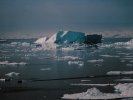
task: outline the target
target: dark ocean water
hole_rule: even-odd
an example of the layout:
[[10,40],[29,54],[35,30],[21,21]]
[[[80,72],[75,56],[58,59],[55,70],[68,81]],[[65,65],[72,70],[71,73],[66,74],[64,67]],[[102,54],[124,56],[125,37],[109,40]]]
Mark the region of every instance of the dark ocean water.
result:
[[[131,37],[125,37],[118,36],[114,37],[104,37],[101,44],[97,44],[97,46],[92,46],[81,44],[63,45],[56,46],[56,48],[50,44],[49,46],[41,46],[34,43],[35,39],[8,39],[5,41],[0,41],[0,100],[50,100],[61,99],[64,94],[68,94],[79,93],[83,92],[90,88],[95,87],[101,91],[105,93],[114,93],[115,91],[113,86],[109,85],[105,86],[101,86],[101,84],[109,84],[128,83],[133,83],[132,77],[133,65],[133,41]],[[111,71],[120,71],[119,75],[113,76],[108,76],[107,72]],[[123,71],[129,72],[130,70],[130,75],[125,74],[123,75]],[[93,84],[100,84],[98,87]],[[127,80],[119,80],[121,79],[129,79]],[[84,85],[89,84],[91,85]]]

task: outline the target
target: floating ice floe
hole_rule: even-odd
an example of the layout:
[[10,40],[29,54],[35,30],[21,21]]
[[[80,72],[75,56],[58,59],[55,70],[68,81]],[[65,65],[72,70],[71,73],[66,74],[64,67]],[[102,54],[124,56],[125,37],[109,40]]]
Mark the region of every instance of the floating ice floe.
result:
[[20,75],[20,73],[12,72],[5,74],[5,76],[12,77],[16,77]]
[[63,99],[88,99],[86,100],[91,99],[96,99],[94,100],[99,99],[115,99],[122,98],[126,98],[131,97],[129,98],[133,97],[133,83],[127,83],[121,84],[121,83],[113,87],[115,88],[117,92],[113,93],[104,93],[99,90],[96,88],[95,87],[93,88],[88,89],[86,92],[79,93],[69,94],[63,94],[65,95],[61,98]]
[[68,61],[69,66],[70,65],[73,65],[84,66],[84,62],[82,61]]
[[5,82],[5,79],[0,79],[0,82]]
[[62,47],[61,50],[66,51],[72,51],[76,49],[73,47]]
[[132,64],[126,64],[126,66],[131,67],[133,66]]
[[16,45],[20,43],[21,42],[11,42],[11,45]]
[[132,60],[133,58],[128,57],[128,59],[126,56],[125,58],[121,58],[119,59],[126,60]]
[[130,79],[124,78],[122,79],[118,79],[115,81],[125,81],[130,82],[131,81],[132,83],[133,79]]
[[73,56],[65,56],[63,57],[56,57],[57,60],[74,60],[81,59],[81,58]]
[[25,46],[30,46],[30,43],[24,42],[20,45]]
[[47,71],[52,69],[50,68],[42,68],[39,70],[43,71]]
[[131,63],[133,63],[133,60],[130,60],[132,61],[128,61]]
[[103,87],[106,86],[114,86],[116,84],[87,84],[79,83],[77,84],[76,82],[75,84],[71,84],[69,85],[76,86],[99,86]]
[[99,56],[106,57],[112,57],[117,58],[121,56],[108,55],[101,55]]
[[98,60],[89,60],[86,62],[94,63],[98,62],[99,63],[103,62],[105,60],[101,59],[96,59]]
[[0,61],[0,65],[6,65],[11,66],[22,65],[26,65],[28,63],[22,62],[19,63],[15,62],[11,62],[11,63],[8,61],[2,61],[1,63]]
[[81,82],[88,82],[92,80],[90,80],[81,80]]
[[110,71],[106,73],[108,74],[106,75],[133,75],[133,71]]

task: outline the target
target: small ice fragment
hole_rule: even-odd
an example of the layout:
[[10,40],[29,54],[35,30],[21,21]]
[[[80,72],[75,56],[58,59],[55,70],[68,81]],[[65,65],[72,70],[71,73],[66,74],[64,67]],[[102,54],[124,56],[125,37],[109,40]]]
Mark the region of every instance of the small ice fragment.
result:
[[102,86],[100,87],[109,86],[114,86],[116,84],[87,84],[79,83],[77,84],[70,84],[73,86]]
[[5,79],[0,79],[0,82],[5,82]]
[[50,68],[42,68],[39,70],[43,71],[47,71],[52,69]]
[[68,61],[69,66],[70,65],[73,65],[84,66],[84,62],[82,61]]
[[12,72],[5,74],[6,76],[11,77],[16,77],[20,75],[20,73]]
[[111,71],[107,72],[107,75],[132,75],[133,73],[133,71]]
[[104,61],[103,59],[99,59],[95,60],[89,60],[86,62],[94,63],[99,62],[100,63]]
[[121,56],[109,55],[101,55],[99,56],[106,57],[113,58],[117,58]]
[[118,79],[115,81],[127,81],[128,82],[133,81],[133,79]]
[[132,64],[126,64],[126,66],[131,67],[133,66]]
[[87,82],[92,80],[81,80],[81,82]]
[[24,42],[20,45],[25,46],[30,46],[30,43]]

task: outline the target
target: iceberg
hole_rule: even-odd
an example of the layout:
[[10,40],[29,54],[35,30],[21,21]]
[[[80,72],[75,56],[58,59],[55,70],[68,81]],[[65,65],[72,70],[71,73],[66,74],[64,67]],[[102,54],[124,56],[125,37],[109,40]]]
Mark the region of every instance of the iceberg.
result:
[[80,32],[68,31],[60,31],[58,32],[49,38],[46,42],[49,43],[53,43],[62,44],[67,43],[65,44],[70,43],[83,43],[85,40],[85,33]]
[[66,44],[79,43],[92,44],[101,43],[101,40],[102,36],[100,35],[95,35],[97,34],[91,35],[84,35],[86,34],[82,32],[68,31],[60,31],[56,33],[52,35],[52,36],[48,38],[49,37],[45,37],[39,38],[39,39],[35,41],[35,43],[40,44],[52,44],[50,43],[55,44]]

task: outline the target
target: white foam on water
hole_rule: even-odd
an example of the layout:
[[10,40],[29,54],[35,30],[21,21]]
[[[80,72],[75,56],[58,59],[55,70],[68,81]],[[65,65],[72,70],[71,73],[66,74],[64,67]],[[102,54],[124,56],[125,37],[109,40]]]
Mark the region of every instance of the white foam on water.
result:
[[68,61],[68,64],[71,65],[77,65],[81,67],[84,66],[84,62],[82,61]]
[[86,62],[94,63],[99,62],[97,63],[101,63],[105,60],[101,59],[97,59],[95,60],[89,60]]
[[132,75],[133,73],[133,71],[111,71],[107,72],[107,75]]
[[5,74],[5,76],[12,77],[16,77],[20,75],[20,73],[12,72]]
[[63,95],[62,99],[115,99],[120,98],[133,97],[133,83],[126,83],[122,84],[120,83],[116,85],[113,87],[117,90],[116,91],[115,93],[104,93],[99,90],[98,89],[94,87],[89,89],[85,92],[80,93],[66,94]]

